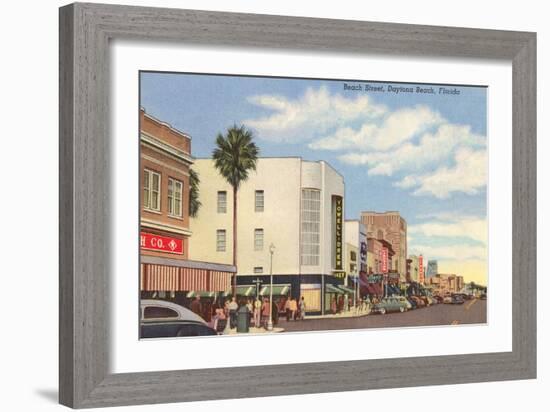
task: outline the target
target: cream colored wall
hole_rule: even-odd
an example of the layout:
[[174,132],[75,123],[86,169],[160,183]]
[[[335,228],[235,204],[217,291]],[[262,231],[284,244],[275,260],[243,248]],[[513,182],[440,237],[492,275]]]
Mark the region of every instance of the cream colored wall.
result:
[[[299,158],[260,158],[257,163],[257,171],[250,173],[249,178],[241,187],[238,194],[238,249],[237,262],[239,275],[252,275],[254,267],[261,266],[268,275],[270,258],[269,246],[272,242],[275,246],[273,265],[273,273],[282,274],[299,274],[300,181],[301,167]],[[193,167],[200,175],[200,200],[202,204],[198,217],[191,220],[191,228],[193,235],[190,241],[190,259],[232,264],[232,188],[218,173],[211,159],[197,159]],[[226,252],[216,252],[216,229],[226,229],[227,237]],[[227,214],[217,214],[217,194],[219,190],[227,190]],[[264,247],[262,251],[254,251],[254,228],[264,228]],[[255,190],[264,190],[264,212],[255,212]]]

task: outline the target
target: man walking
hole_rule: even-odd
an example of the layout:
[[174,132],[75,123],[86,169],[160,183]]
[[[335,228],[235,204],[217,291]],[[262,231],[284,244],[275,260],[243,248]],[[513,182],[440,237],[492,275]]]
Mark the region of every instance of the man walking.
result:
[[229,312],[230,322],[230,326],[232,329],[236,327],[237,319],[237,315],[238,305],[236,301],[236,297],[233,297],[231,302],[230,302],[228,306]]
[[300,300],[299,305],[300,320],[304,320],[305,318],[306,305],[304,297],[302,296]]

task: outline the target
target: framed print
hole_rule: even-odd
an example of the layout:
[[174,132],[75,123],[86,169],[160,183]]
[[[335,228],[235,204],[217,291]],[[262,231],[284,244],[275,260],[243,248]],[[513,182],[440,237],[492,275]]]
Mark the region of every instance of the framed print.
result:
[[[536,109],[536,35],[531,33],[76,3],[60,8],[60,403],[78,408],[535,378],[536,374]],[[416,370],[413,383],[403,371]],[[232,387],[223,384],[228,375],[234,376]]]

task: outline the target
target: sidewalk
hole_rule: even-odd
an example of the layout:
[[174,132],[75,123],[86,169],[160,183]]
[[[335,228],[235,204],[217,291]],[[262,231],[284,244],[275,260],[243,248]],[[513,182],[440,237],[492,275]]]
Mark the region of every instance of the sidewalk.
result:
[[229,333],[225,333],[225,329],[223,335],[236,335],[263,334],[268,334],[284,332],[284,328],[278,327],[274,327],[272,331],[269,331],[262,327],[261,328],[251,327],[250,327],[248,333],[238,333],[236,328],[232,329],[229,330]]
[[[367,316],[371,313],[370,309],[365,311],[353,311],[355,310],[335,314],[315,315],[306,315],[305,320],[312,319],[324,319],[347,318],[351,318]],[[286,318],[280,318],[280,322],[281,320],[286,322]]]

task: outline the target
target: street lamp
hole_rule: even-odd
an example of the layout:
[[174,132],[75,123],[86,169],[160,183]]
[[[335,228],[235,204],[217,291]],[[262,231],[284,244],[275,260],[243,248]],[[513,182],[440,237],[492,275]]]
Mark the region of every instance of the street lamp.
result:
[[269,318],[267,328],[268,332],[273,330],[273,321],[272,316],[273,308],[272,310],[273,292],[273,255],[275,250],[275,246],[272,242],[269,248],[270,256],[270,290],[269,311]]

